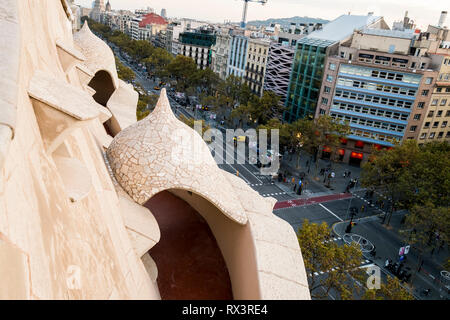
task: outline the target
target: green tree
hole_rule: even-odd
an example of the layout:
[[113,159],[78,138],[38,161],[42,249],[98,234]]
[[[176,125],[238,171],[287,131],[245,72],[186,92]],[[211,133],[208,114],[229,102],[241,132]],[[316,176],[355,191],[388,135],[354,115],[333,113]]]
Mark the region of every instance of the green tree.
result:
[[380,284],[380,289],[370,289],[366,291],[363,297],[364,300],[414,300],[414,298],[405,288],[401,286],[400,282],[397,278],[393,278],[387,275],[387,282],[385,285],[384,283]]
[[447,142],[427,144],[419,148],[416,141],[408,140],[390,150],[375,150],[367,163],[363,165],[363,170],[361,176],[361,181],[363,186],[368,188],[375,189],[392,202],[392,209],[388,215],[387,225],[389,223],[394,207],[398,209],[402,208],[410,209],[417,205],[422,206],[429,203],[436,207],[448,206],[450,194],[450,174],[448,168],[450,165],[450,148]]
[[146,65],[148,71],[153,71],[157,77],[161,78],[167,78],[169,75],[167,68],[174,58],[167,50],[160,48],[155,48],[151,54],[151,55],[141,61]]
[[242,104],[232,112],[232,116],[248,123],[252,126],[264,125],[274,116],[281,114],[284,109],[284,107],[279,104],[279,97],[272,92],[268,91],[264,91],[263,96],[260,98],[253,94],[246,104]]
[[192,73],[188,79],[189,81],[189,86],[197,88],[198,87],[204,94],[209,95],[215,95],[219,84],[221,80],[218,75],[209,68],[206,68],[202,70],[198,69],[196,72]]
[[186,88],[191,86],[191,83],[189,82],[191,75],[197,71],[197,66],[192,58],[183,56],[182,55],[178,55],[171,61],[167,67],[167,71],[177,80],[177,90],[184,92]]
[[305,118],[293,122],[291,128],[295,132],[294,141],[295,143],[293,147],[297,154],[297,168],[299,165],[300,147],[305,150],[314,155],[314,160],[316,164],[315,169],[315,173],[317,176],[318,164],[317,160],[320,155],[322,148],[327,147],[331,153],[333,159],[340,144],[340,139],[345,137],[350,133],[350,129],[348,123],[343,123],[327,115],[322,115],[313,120]]
[[428,252],[432,255],[435,251],[437,249],[450,241],[450,211],[449,207],[435,207],[431,201],[430,201],[424,205],[414,205],[406,216],[406,227],[400,231],[405,241],[418,251],[419,255],[418,263],[416,272],[418,272],[422,262],[424,254]]
[[240,104],[244,105],[248,104],[253,97],[254,95],[251,90],[249,86],[245,83],[241,83],[240,85],[239,102]]
[[136,40],[132,42],[131,53],[135,60],[140,61],[144,60],[152,55],[154,49],[153,45],[149,42],[144,40]]
[[[353,279],[363,282],[366,276],[364,272],[359,268],[362,258],[362,254],[359,248],[353,245],[351,246],[346,245],[340,246],[333,241],[329,241],[331,238],[331,230],[324,221],[322,224],[310,223],[306,218],[297,234],[308,278],[309,286],[311,297],[319,299],[327,297],[331,290],[337,293],[340,299],[346,300],[351,299],[356,295],[362,293],[363,288],[352,286]],[[315,275],[323,272],[325,273],[319,277]]]
[[139,95],[138,105],[137,108],[136,112],[137,118],[138,121],[143,119],[150,114],[150,112],[154,109],[159,98],[159,96],[154,94],[150,95]]
[[135,79],[135,74],[132,69],[129,68],[122,64],[118,58],[116,56],[115,58],[118,76],[121,79],[127,82],[130,82]]
[[[225,81],[221,81],[218,86],[218,91],[219,93],[228,97],[232,100],[233,107],[238,104],[241,100],[243,96],[242,87],[242,78],[232,75],[231,75],[227,77]],[[245,101],[246,105],[247,101]]]

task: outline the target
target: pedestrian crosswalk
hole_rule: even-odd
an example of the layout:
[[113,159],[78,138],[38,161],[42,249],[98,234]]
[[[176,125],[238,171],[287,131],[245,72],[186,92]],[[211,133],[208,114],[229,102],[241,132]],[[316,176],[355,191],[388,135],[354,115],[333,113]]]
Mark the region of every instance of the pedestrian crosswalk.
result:
[[[309,276],[312,277],[314,273],[314,276],[322,275],[327,273],[332,272],[339,270],[339,267],[334,267],[329,270],[323,271],[318,271],[313,273],[309,273]],[[367,259],[363,259],[365,260],[362,260],[360,265],[359,268],[363,268],[368,266],[373,262]]]
[[361,196],[357,194],[352,192],[352,195],[357,198],[363,201],[369,205],[371,206],[369,207],[375,207],[375,209],[376,209],[380,212],[384,214],[386,214],[386,212],[381,209],[382,208],[376,207],[374,203],[370,203],[368,200]]
[[330,239],[324,241],[324,243],[332,242],[342,240],[342,238],[340,237],[333,237],[335,236],[331,237]]
[[274,182],[266,183],[267,184],[261,183],[252,184],[248,182],[247,183],[248,185],[253,187],[256,186],[270,185],[274,185]]
[[281,195],[286,195],[290,193],[287,192],[280,192],[276,193],[273,193],[261,194],[261,196],[266,197],[276,196]]

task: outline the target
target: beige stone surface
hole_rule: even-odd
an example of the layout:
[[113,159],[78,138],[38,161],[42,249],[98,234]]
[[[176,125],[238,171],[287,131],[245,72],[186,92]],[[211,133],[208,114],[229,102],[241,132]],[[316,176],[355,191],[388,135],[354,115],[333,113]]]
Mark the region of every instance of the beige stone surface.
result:
[[90,175],[86,167],[78,160],[73,158],[61,157],[56,157],[55,155],[54,159],[56,166],[65,186],[65,190],[69,198],[73,202],[78,201],[84,198],[88,195],[92,188],[92,183]]
[[28,258],[25,253],[18,248],[4,240],[3,241],[0,233],[0,263],[0,274],[8,274],[9,277],[2,279],[2,283],[0,286],[0,300],[9,299],[28,299],[30,291],[29,273]]
[[139,97],[138,93],[134,91],[133,86],[128,84],[120,79],[119,81],[119,86],[114,92],[110,98],[107,103],[107,107],[114,117],[111,120],[111,128],[114,133],[117,133],[124,129],[133,124],[137,121],[136,112],[136,107]]
[[[264,199],[238,178],[219,169],[200,136],[174,117],[164,91],[154,112],[142,121],[135,123],[137,93],[117,78],[116,68],[112,51],[85,26],[74,36],[66,2],[51,0],[0,1],[0,39],[9,46],[0,47],[1,64],[0,95],[0,299],[161,299],[157,284],[158,269],[154,261],[146,252],[160,240],[160,230],[151,212],[141,206],[148,199],[162,190],[177,192],[204,216],[216,238],[231,274],[234,296],[239,299],[310,299],[300,252],[293,230],[272,214],[274,199]],[[91,98],[94,92],[87,85],[97,71],[106,70],[112,77],[115,89],[106,109]],[[104,124],[116,124],[117,136],[113,139],[105,130]],[[193,152],[189,145],[195,141]]]
[[[146,118],[119,133],[114,139],[107,151],[110,168],[121,187],[137,202],[143,204],[154,195],[163,190],[169,190],[189,203],[206,219],[224,255],[231,277],[234,296],[241,298],[293,299],[297,292],[307,289],[307,280],[300,249],[295,232],[288,223],[273,215],[274,199],[265,199],[252,189],[241,179],[218,168],[205,143],[197,133],[176,119],[172,112],[165,90],[163,89],[154,111]],[[246,252],[246,267],[242,267],[242,257],[237,256],[235,239],[242,239],[239,243],[240,249],[247,248],[256,254],[250,263],[251,256]],[[184,150],[187,141],[175,139],[179,134],[189,138],[194,145],[192,149],[187,149],[185,153],[174,154],[172,150]],[[252,282],[244,282],[251,290],[241,287],[237,282],[242,282],[243,274],[256,273],[257,279]],[[286,292],[280,284],[286,282],[292,287],[298,287],[292,292]],[[218,211],[232,221],[224,221],[213,211]],[[195,195],[190,195],[185,191],[192,191]],[[197,158],[192,153],[201,154]]]
[[172,113],[165,89],[163,89],[154,111],[144,119],[125,129],[116,136],[108,149],[107,153],[110,165],[117,180],[125,191],[139,204],[143,204],[159,192],[170,189],[179,189],[188,190],[199,194],[213,203],[228,217],[241,224],[245,224],[247,220],[240,202],[237,198],[231,185],[216,164],[207,146],[198,134],[175,117]]
[[99,116],[99,112],[97,104],[92,97],[84,91],[64,82],[57,78],[52,77],[43,71],[37,71],[31,80],[28,92],[31,97],[47,105],[65,113],[79,120],[88,120]]
[[132,242],[138,256],[142,256],[147,252],[155,245],[159,242],[161,236],[158,224],[152,213],[148,209],[137,204],[131,198],[119,195],[121,211],[125,225],[132,238]]
[[83,26],[73,37],[76,44],[85,58],[84,64],[91,72],[95,73],[101,70],[107,71],[110,75],[113,81],[115,88],[118,88],[119,84],[118,85],[119,80],[117,74],[114,55],[112,51],[108,45],[92,33],[86,21]]

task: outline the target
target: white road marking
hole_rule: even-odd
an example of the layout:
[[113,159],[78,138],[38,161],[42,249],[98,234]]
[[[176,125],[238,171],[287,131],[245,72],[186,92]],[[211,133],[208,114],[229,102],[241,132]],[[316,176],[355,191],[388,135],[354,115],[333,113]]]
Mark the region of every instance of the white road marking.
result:
[[334,216],[339,220],[342,222],[343,220],[327,208],[320,203],[319,204],[319,205]]

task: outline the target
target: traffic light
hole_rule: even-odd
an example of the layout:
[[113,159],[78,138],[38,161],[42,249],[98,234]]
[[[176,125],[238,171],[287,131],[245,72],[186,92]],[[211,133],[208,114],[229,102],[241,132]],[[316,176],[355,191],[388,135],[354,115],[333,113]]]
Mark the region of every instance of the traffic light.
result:
[[350,233],[351,231],[352,225],[350,224],[348,225],[347,226],[345,232],[346,233]]

